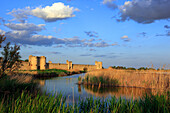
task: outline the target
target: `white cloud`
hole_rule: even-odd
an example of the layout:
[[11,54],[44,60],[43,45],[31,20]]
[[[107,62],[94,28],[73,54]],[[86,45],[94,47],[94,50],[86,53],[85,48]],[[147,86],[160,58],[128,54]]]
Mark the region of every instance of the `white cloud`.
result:
[[91,42],[96,41],[94,40],[96,39],[92,38],[87,41]]
[[64,44],[69,44],[67,45],[72,44],[81,44],[83,42],[79,37],[75,36],[72,38],[68,38],[60,39],[66,43]]
[[31,8],[30,7],[26,7],[23,9],[14,9],[10,12],[6,14],[9,14],[15,17],[13,20],[18,20],[18,21],[23,23],[26,21],[24,20],[28,18],[28,15],[31,15]]
[[34,35],[33,34],[32,39],[42,39],[40,38],[45,39],[51,39],[55,37],[51,36],[48,36],[38,35]]
[[10,14],[15,17],[15,18],[21,22],[24,22],[24,19],[27,19],[29,15],[31,15],[42,19],[46,21],[47,22],[56,22],[54,21],[70,18],[76,16],[72,13],[79,10],[79,9],[72,7],[71,7],[68,5],[64,5],[64,3],[59,2],[57,3],[52,4],[52,6],[47,6],[43,8],[44,7],[38,7],[34,9],[29,8],[31,7],[27,7],[24,9],[14,9],[10,12],[7,14]]
[[[76,37],[70,38],[58,38],[51,36],[37,35],[37,32],[32,32],[24,30],[22,31],[17,31],[15,30],[7,32],[5,34],[6,38],[7,36],[7,41],[9,42],[25,45],[31,45],[44,46],[61,45],[56,47],[65,47],[63,46],[70,47],[105,47],[114,46],[118,44],[109,44],[103,41],[95,43],[96,42],[92,43],[87,41],[89,40],[84,41],[84,39],[79,39],[81,38],[74,36]],[[3,30],[0,30],[0,34],[1,32]]]
[[130,41],[130,38],[126,35],[125,35],[120,38],[127,42]]
[[36,24],[28,23],[6,23],[5,26],[11,29],[11,31],[5,32],[0,29],[0,30],[1,35],[3,33],[7,38],[7,42],[8,42],[25,45],[31,45],[44,46],[61,45],[57,47],[107,47],[116,45],[114,44],[109,44],[101,40],[97,40],[100,41],[96,43],[94,38],[88,39],[90,40],[84,39],[80,39],[80,37],[76,36],[75,36],[71,38],[57,38],[53,36],[48,36],[37,34],[40,32],[45,29],[44,24],[34,25]]
[[55,3],[51,6],[46,6],[45,8],[39,7],[32,10],[32,15],[36,16],[37,17],[41,18],[48,22],[51,22],[59,20],[68,18],[76,16],[72,13],[76,10],[74,8],[69,6],[70,5],[65,6],[63,3],[59,2],[60,3]]
[[122,39],[127,39],[128,37],[129,36],[125,35],[120,38]]
[[170,0],[133,0],[131,1],[126,1],[123,5],[119,7],[120,11],[120,19],[117,20],[120,21],[124,21],[132,19],[133,20],[139,23],[141,23],[145,24],[154,22],[156,20],[166,19],[170,18]]
[[115,4],[115,2],[117,0],[103,0],[103,2],[102,3],[108,7],[112,9],[115,9],[119,7]]
[[44,27],[45,25],[46,24],[41,24],[37,25],[30,23],[17,23],[19,24],[13,23],[8,23],[3,25],[5,25],[5,26],[13,30],[24,31],[22,30],[33,31],[41,31],[46,28]]

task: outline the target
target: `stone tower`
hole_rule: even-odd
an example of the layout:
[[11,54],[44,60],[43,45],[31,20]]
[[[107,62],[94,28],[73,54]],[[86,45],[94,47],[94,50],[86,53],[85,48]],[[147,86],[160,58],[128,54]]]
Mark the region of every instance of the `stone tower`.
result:
[[31,68],[31,70],[42,70],[46,69],[46,58],[47,57],[43,56],[38,57],[40,56],[34,56],[30,55],[29,58],[29,65]]
[[35,56],[30,55],[29,58],[29,64],[31,68],[31,70],[37,70],[37,57]]
[[40,70],[45,70],[46,68],[46,57],[45,56],[41,56],[40,59]]
[[102,69],[102,62],[95,61],[96,69]]
[[68,69],[73,69],[72,61],[70,61],[66,60],[66,64],[68,65]]

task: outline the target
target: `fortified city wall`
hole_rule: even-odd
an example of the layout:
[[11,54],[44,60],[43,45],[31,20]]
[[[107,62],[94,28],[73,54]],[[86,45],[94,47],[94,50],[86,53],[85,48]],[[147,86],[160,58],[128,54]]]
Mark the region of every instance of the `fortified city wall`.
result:
[[46,61],[46,57],[44,56],[34,56],[30,55],[29,58],[29,62],[22,62],[20,70],[37,70],[52,69],[59,69],[68,70],[73,69],[82,70],[86,70],[88,71],[98,69],[102,69],[102,62],[95,61],[95,65],[89,65],[77,64],[73,64],[72,61],[68,61],[67,59],[66,64],[58,63],[52,63],[50,60],[47,64]]

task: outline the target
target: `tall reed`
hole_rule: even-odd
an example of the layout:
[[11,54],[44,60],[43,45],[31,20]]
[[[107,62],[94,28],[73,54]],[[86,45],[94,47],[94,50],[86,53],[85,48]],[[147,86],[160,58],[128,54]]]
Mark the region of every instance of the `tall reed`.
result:
[[116,97],[113,97],[110,99],[105,100],[101,99],[95,99],[91,97],[83,100],[80,99],[78,103],[72,104],[66,104],[66,98],[61,95],[63,94],[59,94],[55,96],[49,95],[39,95],[39,94],[35,97],[26,93],[22,93],[15,101],[13,98],[9,98],[6,100],[1,100],[0,103],[0,112],[3,113],[11,112],[16,113],[23,113],[21,112],[27,113],[31,113],[29,112],[36,113],[100,113],[118,113],[116,112],[125,113],[137,113],[135,112],[142,113],[148,112],[153,113],[168,113],[170,112],[170,108],[169,93],[168,95],[164,95],[158,96],[160,95],[152,96],[145,95],[142,99],[138,100],[134,100],[128,101],[122,98],[116,99]]
[[[107,69],[102,69],[104,70],[99,70],[86,73],[85,78],[89,78],[100,79],[101,82],[111,82],[106,80],[106,79],[113,80],[117,80],[118,82],[118,86],[138,87],[148,88],[161,89],[170,89],[170,72],[161,71],[151,70],[145,70],[141,71],[137,70],[125,70]],[[95,79],[94,81],[96,81]]]

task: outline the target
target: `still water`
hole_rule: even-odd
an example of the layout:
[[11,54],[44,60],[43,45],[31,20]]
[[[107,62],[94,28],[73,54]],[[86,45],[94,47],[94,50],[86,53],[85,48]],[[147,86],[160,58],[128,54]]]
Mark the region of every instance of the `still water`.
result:
[[[151,90],[150,89],[136,88],[118,87],[100,87],[102,88],[88,86],[84,85],[79,85],[75,84],[78,82],[78,77],[81,76],[82,76],[83,78],[84,74],[77,74],[75,75],[63,77],[58,77],[46,80],[39,80],[40,86],[43,92],[50,93],[54,95],[55,94],[62,93],[62,95],[67,97],[67,102],[71,102],[71,104],[74,100],[76,103],[79,99],[84,99],[88,97],[98,98],[105,99],[110,98],[113,96],[117,97],[118,99],[121,95],[121,98],[127,99],[138,99],[139,97],[143,97],[141,96],[146,93],[150,94],[151,92]],[[132,97],[133,95],[133,98]]]

